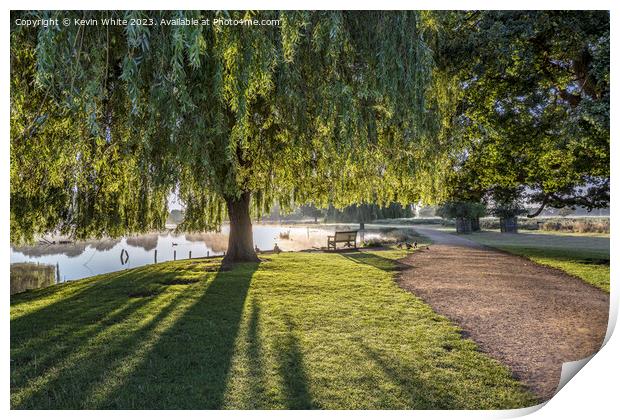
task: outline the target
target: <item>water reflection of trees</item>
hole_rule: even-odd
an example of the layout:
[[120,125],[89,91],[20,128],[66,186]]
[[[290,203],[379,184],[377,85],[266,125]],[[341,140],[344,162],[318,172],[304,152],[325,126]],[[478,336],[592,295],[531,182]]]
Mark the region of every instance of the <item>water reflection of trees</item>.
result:
[[115,246],[120,243],[121,239],[117,239],[105,238],[107,239],[103,239],[95,241],[90,241],[86,243],[88,244],[98,251],[107,251],[111,249]]
[[148,234],[143,234],[143,235],[127,237],[126,241],[127,245],[143,248],[146,251],[150,251],[156,248],[158,244],[159,233],[152,233]]
[[186,239],[191,242],[204,242],[207,247],[211,249],[216,253],[225,252],[228,246],[228,236],[221,233],[211,232],[203,232],[199,233],[188,233],[185,235]]
[[119,243],[120,243],[120,239],[103,238],[98,240],[73,242],[71,243],[57,243],[41,244],[29,246],[24,246],[12,247],[13,251],[21,253],[30,258],[52,255],[64,255],[71,258],[73,257],[77,257],[83,254],[89,245],[98,251],[107,251],[111,249]]
[[53,244],[26,246],[12,247],[13,251],[21,253],[28,257],[38,257],[50,255],[64,255],[68,257],[77,257],[83,253],[88,245],[88,242],[74,242],[76,243],[60,244]]
[[[278,238],[279,227],[266,227],[264,231],[259,228],[254,231],[255,238],[266,235],[272,241],[278,243],[281,248],[288,251],[314,248],[323,246],[327,235],[334,231],[358,229],[360,225],[341,224],[323,226],[315,224],[311,227],[287,228],[292,234],[290,240]],[[99,252],[109,251],[121,242],[121,239],[103,238],[103,239],[70,243],[60,243],[41,244],[30,246],[12,247],[13,251],[23,253],[26,257],[33,258],[51,255],[64,255],[68,257],[76,257],[82,255],[89,245]],[[197,243],[203,243],[215,253],[221,253],[226,251],[228,246],[228,235],[216,232],[184,233],[178,233],[168,232],[174,238],[180,238],[184,235],[187,241]],[[167,232],[155,232],[141,235],[126,237],[127,245],[140,248],[148,252],[156,249],[159,243],[159,237]],[[363,240],[373,236],[382,237],[393,236],[397,229],[393,227],[383,227],[379,228],[368,228],[360,232],[359,240]],[[271,249],[272,245],[267,248]]]

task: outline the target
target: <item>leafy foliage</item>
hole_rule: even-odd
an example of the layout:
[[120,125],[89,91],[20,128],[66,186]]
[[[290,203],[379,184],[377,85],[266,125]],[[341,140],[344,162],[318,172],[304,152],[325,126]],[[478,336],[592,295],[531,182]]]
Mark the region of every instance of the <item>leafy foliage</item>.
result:
[[501,219],[514,217],[528,213],[527,211],[520,203],[516,202],[509,202],[507,203],[496,203],[495,206],[490,209],[490,213],[495,216]]
[[360,223],[373,221],[379,219],[409,218],[414,216],[410,206],[403,206],[397,203],[391,203],[385,206],[379,206],[375,204],[365,204],[348,206],[340,210],[333,207],[327,208],[326,221],[337,222],[345,222]]
[[438,49],[438,62],[446,76],[460,85],[452,91],[459,98],[453,112],[454,168],[451,184],[451,196],[457,199],[478,200],[497,190],[519,191],[521,197],[544,206],[558,207],[579,205],[590,209],[609,205],[609,13],[605,11],[574,12],[538,11],[477,11],[464,13],[437,13],[434,17],[442,28]]
[[14,12],[12,17],[104,19],[113,18],[161,20],[231,18],[279,19],[279,26],[165,25],[11,27],[11,241],[24,242],[43,232],[58,231],[80,237],[118,235],[161,227],[165,223],[167,194],[176,190],[186,209],[183,230],[214,229],[224,220],[227,204],[251,192],[253,213],[266,213],[275,202],[285,211],[304,204],[341,209],[351,204],[370,203],[383,207],[393,203],[464,201],[505,202],[503,194],[552,207],[577,206],[597,208],[609,203],[609,13],[604,11],[579,12],[491,11],[457,12],[342,12],[84,11]]
[[441,217],[447,219],[463,218],[470,219],[474,219],[482,217],[486,214],[486,206],[482,203],[458,201],[449,201],[444,203],[437,209],[436,214]]
[[318,221],[318,218],[324,216],[324,211],[312,205],[304,205],[300,207],[300,212],[302,216],[310,217],[315,219],[315,221]]
[[265,212],[275,201],[283,208],[310,202],[322,208],[331,203],[339,208],[352,203],[430,200],[440,192],[448,161],[441,154],[441,98],[433,93],[432,53],[424,38],[428,32],[417,12],[341,12],[80,11],[13,12],[37,18],[63,17],[98,20],[112,18],[165,20],[229,18],[280,19],[280,26],[164,25],[11,27],[11,229],[13,241],[27,240],[41,232],[57,230],[79,237],[123,234],[161,227],[167,218],[166,201],[169,191],[176,191],[187,208],[183,227],[188,230],[212,229],[223,221],[225,203],[251,191],[254,212]]

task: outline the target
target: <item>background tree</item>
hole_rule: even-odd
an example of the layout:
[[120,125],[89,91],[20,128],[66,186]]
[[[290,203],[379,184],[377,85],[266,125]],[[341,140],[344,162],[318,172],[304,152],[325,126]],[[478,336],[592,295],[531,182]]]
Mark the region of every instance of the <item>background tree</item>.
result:
[[445,219],[455,219],[457,233],[469,233],[480,230],[479,223],[479,219],[486,214],[486,208],[484,204],[476,202],[458,201],[447,201],[438,207],[436,214]]
[[328,208],[326,214],[326,219],[333,222],[360,223],[368,222],[379,219],[409,218],[414,216],[413,212],[410,205],[402,205],[399,203],[391,203],[385,206],[380,206],[376,204],[356,204],[348,206],[342,209],[337,209],[333,207]]
[[301,214],[304,216],[313,218],[315,223],[317,223],[319,217],[323,217],[324,215],[324,211],[311,204],[305,204],[307,205],[302,205],[300,208]]
[[[13,12],[12,23],[20,13],[36,18],[120,19],[140,20],[143,24],[53,27],[11,27],[11,229],[13,241],[27,240],[42,232],[59,231],[79,238],[140,232],[164,226],[168,192],[176,190],[185,206],[184,230],[205,230],[217,227],[227,212],[230,223],[229,245],[225,261],[255,261],[250,211],[265,212],[275,201],[283,208],[312,201],[322,208],[331,203],[340,208],[351,203],[430,200],[441,191],[441,177],[447,170],[438,139],[442,97],[433,94],[432,54],[425,41],[422,20],[417,12],[314,12],[90,11],[56,12]],[[216,18],[280,19],[278,26],[170,25],[174,19],[212,20]]]
[[512,188],[506,188],[496,187],[491,190],[490,195],[492,198],[492,204],[490,208],[490,213],[499,218],[500,227],[500,231],[504,233],[516,233],[518,229],[518,217],[529,213],[523,204],[523,193],[524,187]]
[[538,210],[529,216],[537,216],[546,207],[582,206],[590,209],[609,205],[609,13],[605,11],[475,11],[450,13],[438,12],[434,15],[441,28],[437,47],[437,61],[446,78],[457,84],[451,91],[458,100],[453,108],[453,124],[451,132],[454,149],[450,196],[458,200],[482,200],[495,190],[521,190],[521,198],[538,205]]

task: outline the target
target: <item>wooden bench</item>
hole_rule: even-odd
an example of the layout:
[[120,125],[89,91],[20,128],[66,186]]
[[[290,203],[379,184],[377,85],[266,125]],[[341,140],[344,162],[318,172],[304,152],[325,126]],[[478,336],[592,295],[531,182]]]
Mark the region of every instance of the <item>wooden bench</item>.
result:
[[352,231],[345,231],[335,232],[335,234],[327,237],[327,248],[328,250],[332,249],[336,250],[336,244],[340,243],[344,243],[348,247],[357,248],[356,244],[356,240],[358,231],[356,229]]

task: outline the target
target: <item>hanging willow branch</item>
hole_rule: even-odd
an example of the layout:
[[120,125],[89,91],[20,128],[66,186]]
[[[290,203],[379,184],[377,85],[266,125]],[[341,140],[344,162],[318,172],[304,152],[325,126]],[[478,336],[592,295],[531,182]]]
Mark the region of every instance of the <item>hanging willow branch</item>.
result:
[[[278,201],[286,205],[310,202],[341,207],[358,202],[412,202],[438,194],[448,161],[442,157],[440,97],[434,96],[434,62],[418,12],[230,12],[196,11],[114,12],[84,11],[84,19],[110,17],[167,19],[211,19],[226,16],[235,19],[280,20],[277,26],[108,26],[104,32],[87,27],[11,28],[12,160],[12,202],[25,208],[13,211],[11,228],[16,240],[61,227],[79,236],[114,235],[160,227],[165,222],[167,195],[176,188],[187,208],[186,228],[195,230],[212,228],[222,222],[223,201],[246,192],[257,193],[258,210]],[[26,142],[20,145],[12,134],[37,114],[29,103],[39,97],[50,110],[43,126]],[[77,12],[62,12],[70,18]]]

